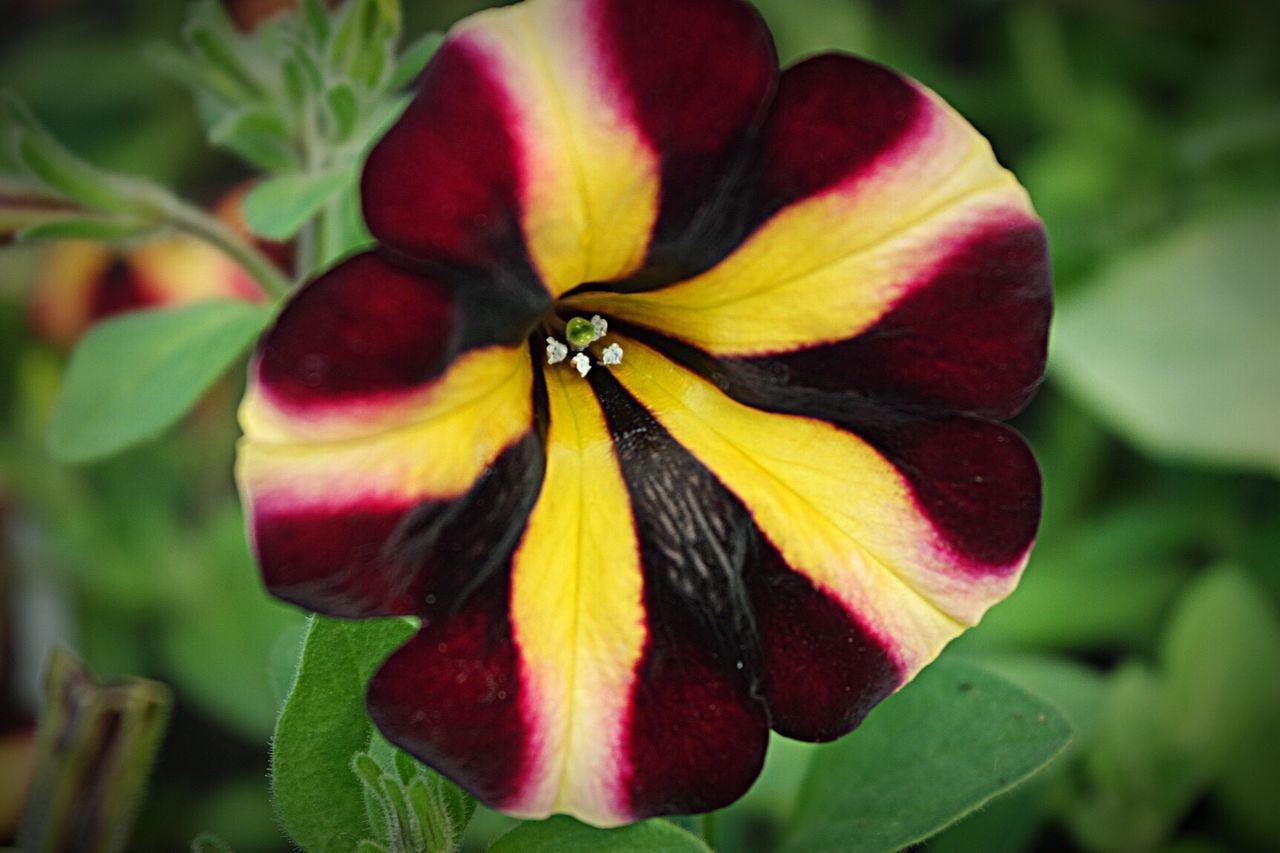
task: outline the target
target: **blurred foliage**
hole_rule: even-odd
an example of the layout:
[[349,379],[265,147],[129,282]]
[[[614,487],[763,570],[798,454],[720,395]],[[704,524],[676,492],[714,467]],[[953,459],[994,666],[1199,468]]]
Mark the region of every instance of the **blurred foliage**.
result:
[[[1280,846],[1280,647],[1280,538],[1277,209],[1280,199],[1280,5],[1268,2],[960,0],[755,0],[776,34],[783,61],[827,49],[853,50],[911,74],[947,98],[980,129],[1027,185],[1049,229],[1060,310],[1047,386],[1017,423],[1037,450],[1045,475],[1045,515],[1039,544],[1019,590],[949,652],[1013,679],[1060,709],[1077,735],[1049,767],[927,843],[929,850],[1269,850]],[[7,744],[29,730],[43,653],[55,639],[69,644],[100,676],[144,675],[173,685],[176,709],[135,840],[136,849],[179,849],[207,830],[202,849],[285,850],[269,806],[267,743],[284,698],[294,686],[305,625],[302,614],[265,596],[246,549],[230,476],[239,381],[216,383],[178,432],[109,461],[73,469],[49,461],[43,440],[67,356],[28,331],[28,299],[39,249],[0,254],[0,483],[5,651],[0,732]],[[182,44],[185,5],[135,0],[10,0],[0,41],[0,86],[17,91],[71,149],[104,168],[142,175],[204,202],[256,171],[225,150],[271,159],[253,140],[262,127],[243,115],[226,126],[221,148],[204,141],[199,104],[142,57],[149,44]],[[780,843],[805,778],[837,754],[775,738],[763,776],[743,800],[716,816],[717,850],[765,851]],[[486,4],[482,0],[408,1],[402,23],[404,46]],[[568,844],[577,827],[560,821],[523,827],[506,847]],[[480,808],[468,831],[468,847],[479,850],[511,828],[512,821]],[[348,137],[359,118],[349,94],[335,87],[324,92],[336,136]],[[656,825],[640,843],[697,846],[688,821]],[[0,790],[11,799],[25,752],[0,750]],[[337,180],[297,204],[327,203]],[[338,768],[333,782],[355,791],[361,781]],[[234,2],[231,19],[243,24],[251,4]],[[361,728],[352,749],[374,749]]]

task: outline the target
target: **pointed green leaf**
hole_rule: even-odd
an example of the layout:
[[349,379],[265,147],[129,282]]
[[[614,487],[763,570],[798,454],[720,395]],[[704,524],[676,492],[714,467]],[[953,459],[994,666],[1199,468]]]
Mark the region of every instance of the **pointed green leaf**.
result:
[[489,849],[489,853],[596,853],[600,851],[616,851],[620,853],[710,853],[710,849],[699,838],[667,821],[651,820],[614,829],[599,829],[586,825],[566,816],[557,816],[543,821],[523,823],[499,838]]
[[102,241],[110,241],[138,237],[154,230],[154,225],[130,220],[88,216],[64,216],[33,224],[17,232],[16,240],[20,242],[47,240],[80,239]]
[[355,130],[359,114],[359,107],[356,93],[349,83],[342,81],[332,87],[326,92],[325,99],[328,114],[333,124],[335,139],[340,142],[348,139]]
[[349,178],[347,169],[313,174],[286,174],[266,180],[258,184],[246,195],[243,205],[244,216],[249,227],[255,234],[268,239],[282,241],[293,238],[304,225],[317,214],[327,201],[345,185]]
[[302,0],[303,15],[312,38],[317,47],[323,48],[328,40],[330,32],[329,14],[325,9],[321,0]]
[[177,308],[134,312],[97,324],[75,349],[53,412],[48,435],[48,448],[53,457],[65,462],[80,462],[101,458],[154,437],[170,427],[197,402],[205,390],[245,351],[273,316],[270,307],[231,300],[213,300]]
[[409,85],[416,79],[443,42],[444,38],[443,33],[431,32],[420,37],[404,51],[398,60],[388,83],[388,88],[394,91]]
[[233,848],[223,839],[213,833],[202,833],[192,840],[191,847],[192,853],[234,853]]
[[1275,367],[1280,361],[1280,293],[1274,274],[1280,266],[1280,208],[1273,205],[1207,220],[1171,233],[1152,246],[1137,250],[1112,266],[1090,288],[1063,302],[1056,314],[1050,374],[1119,433],[1153,454],[1219,465],[1249,466],[1280,475],[1280,396],[1274,393]]
[[351,621],[314,617],[306,637],[298,676],[277,723],[272,752],[272,785],[276,814],[294,843],[310,851],[352,851],[368,834],[363,784],[352,769],[353,756],[366,751],[373,730],[363,700],[368,680],[385,658],[414,632],[411,624],[401,619]]
[[297,157],[289,137],[289,131],[275,109],[259,104],[230,111],[209,128],[209,139],[212,144],[235,153],[250,164],[269,172],[283,172],[298,168]]
[[943,659],[933,664],[906,688],[874,710],[859,730],[837,743],[815,750],[783,850],[810,853],[876,853],[897,850],[921,841],[1019,783],[1047,764],[1068,743],[1071,727],[1053,706],[980,666]]

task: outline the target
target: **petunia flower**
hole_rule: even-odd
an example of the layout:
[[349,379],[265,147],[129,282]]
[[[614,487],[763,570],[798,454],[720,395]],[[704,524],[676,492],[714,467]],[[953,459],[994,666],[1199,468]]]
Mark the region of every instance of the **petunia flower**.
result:
[[[89,241],[69,240],[52,243],[45,251],[36,270],[30,305],[31,324],[40,337],[62,346],[70,346],[98,320],[128,311],[177,305],[208,299],[225,298],[261,301],[266,297],[251,276],[222,252],[194,238],[177,234],[160,237],[123,249]],[[249,185],[242,185],[224,195],[212,210],[222,222],[247,239],[254,239],[243,219],[242,200]],[[253,240],[282,270],[290,267],[289,248],[283,244]]]
[[1044,233],[1026,195],[979,134],[929,90],[877,65],[841,54],[815,57],[779,73],[771,38],[753,9],[738,0],[534,0],[463,20],[425,70],[412,106],[372,151],[361,182],[365,217],[380,246],[343,262],[299,291],[258,347],[244,404],[238,476],[266,586],[278,597],[335,617],[420,616],[421,630],[371,679],[367,708],[382,733],[492,806],[525,818],[565,811],[598,826],[721,807],[743,794],[762,766],[769,730],[813,742],[841,737],[1016,585],[1038,525],[1041,483],[1024,441],[998,422],[1023,407],[1042,377],[1051,296]]

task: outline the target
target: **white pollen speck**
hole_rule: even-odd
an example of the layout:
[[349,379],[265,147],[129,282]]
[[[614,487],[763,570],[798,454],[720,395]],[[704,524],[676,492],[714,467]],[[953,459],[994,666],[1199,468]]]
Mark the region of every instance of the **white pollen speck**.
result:
[[585,378],[591,368],[590,360],[585,353],[579,353],[572,358],[571,362],[578,371],[581,376]]
[[607,321],[598,314],[591,317],[590,322],[593,328],[594,334],[593,342],[602,338],[606,335],[608,327]]
[[561,362],[567,357],[568,351],[568,346],[552,337],[548,337],[546,349],[548,363],[553,365]]
[[609,345],[602,351],[600,364],[605,365],[615,365],[621,363],[623,355],[623,350],[618,344],[614,343]]

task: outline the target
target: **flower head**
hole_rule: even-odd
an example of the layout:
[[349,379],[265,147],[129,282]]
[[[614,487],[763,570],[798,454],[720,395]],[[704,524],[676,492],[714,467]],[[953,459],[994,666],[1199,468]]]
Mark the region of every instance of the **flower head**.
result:
[[[194,238],[181,235],[166,235],[121,250],[91,241],[72,240],[55,242],[46,249],[37,270],[31,300],[31,322],[36,332],[49,341],[66,347],[72,344],[97,321],[123,312],[184,304],[207,299],[224,298],[260,301],[266,297],[251,276],[222,252]],[[213,209],[217,217],[242,237],[253,239],[242,216],[241,203],[247,187],[242,186],[224,195]],[[289,267],[288,246],[256,240],[258,246],[283,269]]]
[[924,87],[859,58],[821,55],[779,73],[771,40],[755,12],[740,0],[535,0],[461,22],[423,73],[415,102],[371,153],[362,182],[365,217],[381,247],[349,259],[299,291],[259,346],[245,403],[239,477],[264,578],[275,595],[336,617],[417,614],[423,627],[372,679],[368,710],[386,736],[492,805],[523,817],[566,811],[597,825],[721,807],[740,795],[759,772],[770,728],[807,741],[839,738],[1016,585],[1039,520],[1039,472],[1019,436],[995,422],[1023,407],[1042,377],[1050,297],[1044,234],[1024,192],[971,127]]

